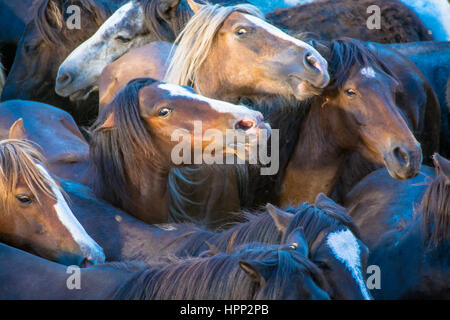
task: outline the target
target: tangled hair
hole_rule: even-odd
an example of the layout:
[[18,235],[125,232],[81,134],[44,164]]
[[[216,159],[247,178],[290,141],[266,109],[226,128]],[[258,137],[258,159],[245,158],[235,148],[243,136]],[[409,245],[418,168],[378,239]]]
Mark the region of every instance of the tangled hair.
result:
[[430,247],[436,247],[448,238],[450,230],[450,184],[447,178],[441,173],[440,173],[428,187],[416,212],[422,214],[421,225],[422,223],[422,229],[425,235],[425,239],[428,243]]
[[39,192],[41,192],[55,200],[55,196],[52,190],[53,181],[52,181],[40,171],[37,165],[42,165],[44,158],[30,143],[22,140],[10,139],[0,141],[0,201],[2,209],[7,212],[10,211],[11,205],[15,195],[15,189],[21,180],[24,182],[30,190],[34,198],[40,203]]
[[[162,267],[139,272],[118,291],[113,298],[120,299],[158,300],[163,299],[235,299],[239,300],[260,299],[280,299],[294,276],[302,278],[311,277],[319,287],[324,288],[325,280],[320,270],[303,255],[285,246],[267,246],[259,244],[251,244],[238,248],[233,254],[220,253],[208,258],[196,258],[174,261]],[[240,261],[256,261],[266,266],[265,284],[260,284],[252,280],[239,265]]]
[[[253,15],[263,19],[263,15],[255,6],[247,4],[240,4],[238,5],[225,7],[218,5],[205,5],[190,19],[186,26],[174,42],[178,46],[174,54],[165,77],[165,81],[171,83],[180,85],[195,86],[197,85],[198,73],[204,62],[211,52],[217,32],[219,31],[224,21],[234,12],[240,12]],[[197,86],[197,92],[201,90]]]

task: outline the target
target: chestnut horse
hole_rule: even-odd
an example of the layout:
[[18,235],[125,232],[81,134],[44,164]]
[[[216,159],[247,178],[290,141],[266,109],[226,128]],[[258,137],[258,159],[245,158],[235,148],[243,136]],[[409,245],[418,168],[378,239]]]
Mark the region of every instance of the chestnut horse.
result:
[[[263,120],[262,114],[242,106],[202,97],[189,88],[158,82],[152,78],[132,80],[101,113],[98,119],[91,128],[91,160],[94,170],[92,174],[94,191],[101,198],[130,213],[148,223],[163,223],[168,221],[169,216],[176,216],[181,202],[189,202],[178,188],[169,173],[170,168],[186,167],[194,164],[184,162],[176,164],[173,160],[173,150],[179,143],[179,137],[173,140],[173,133],[180,130],[189,135],[188,149],[194,154],[199,152],[203,155],[212,138],[204,134],[210,129],[219,130],[223,137],[229,130],[243,137],[259,139],[260,133],[270,128]],[[223,144],[223,155],[234,155],[236,151],[231,145]],[[195,121],[202,121],[201,137],[195,134]],[[205,215],[207,211],[205,207],[195,213]],[[211,214],[219,214],[213,210]],[[186,216],[196,216],[192,213]]]
[[82,183],[87,183],[87,172],[89,168],[89,146],[77,126],[73,119],[67,112],[49,105],[32,101],[13,100],[0,103],[0,139],[7,139],[9,135],[9,129],[15,122],[21,119],[20,124],[17,128],[16,133],[16,138],[28,140],[36,144],[46,160],[46,166],[51,173],[60,177],[67,178]]
[[19,120],[10,129],[10,139],[0,140],[0,209],[0,229],[1,241],[10,245],[28,250],[45,258],[53,260],[66,265],[79,265],[87,262],[95,264],[104,262],[105,256],[102,249],[86,232],[73,215],[59,187],[44,166],[43,158],[35,148],[25,141],[15,139],[17,131],[21,129]]
[[[393,43],[419,41],[433,40],[432,35],[413,11],[398,0],[387,1],[383,0],[325,0],[283,9],[278,9],[266,15],[268,21],[277,26],[297,33],[302,32],[310,32],[320,39],[325,39],[329,40],[341,37],[351,37],[366,41],[372,41],[382,43]],[[375,4],[380,10],[380,28],[369,28],[367,24],[371,21],[370,17],[374,12],[368,13],[368,8]]]
[[165,265],[153,265],[150,269],[135,263],[115,263],[80,269],[80,276],[82,281],[81,288],[71,291],[67,286],[68,275],[65,267],[26,253],[0,243],[0,299],[118,299],[122,300],[201,299],[233,300],[276,299],[330,299],[324,290],[326,285],[322,273],[306,256],[305,241],[299,229],[289,240],[291,244],[279,246],[265,246],[258,244],[246,246],[231,254],[222,253],[211,257],[180,260]]
[[[212,231],[190,223],[163,224],[151,226],[136,219],[103,201],[97,199],[89,188],[64,180],[61,185],[71,198],[71,208],[77,218],[95,240],[102,246],[108,261],[123,261],[127,260],[142,261],[148,264],[156,262],[165,262],[171,257],[203,256],[209,250],[224,252],[232,252],[236,247],[253,242],[272,244],[285,243],[290,233],[298,227],[303,227],[308,244],[309,257],[323,271],[329,287],[326,292],[334,299],[369,299],[370,295],[361,280],[367,260],[367,248],[358,238],[360,234],[343,208],[321,194],[316,200],[315,206],[303,205],[298,208],[291,208],[285,212],[268,205],[267,209],[253,214],[241,214],[239,222],[222,231]],[[333,250],[326,243],[326,239],[339,231],[351,232],[355,237],[349,236],[342,240],[349,248],[354,247],[358,253],[358,263],[350,270],[345,261],[339,260]],[[345,280],[345,285],[340,284]]]
[[405,181],[392,180],[385,171],[381,169],[368,176],[357,185],[348,196],[345,203],[356,223],[360,228],[362,237],[366,242],[371,252],[369,259],[369,264],[379,265],[381,271],[380,290],[371,290],[374,297],[380,299],[449,299],[450,271],[448,263],[450,204],[450,162],[437,154],[434,158],[436,170],[436,176],[431,168],[424,166],[422,172],[415,178]]

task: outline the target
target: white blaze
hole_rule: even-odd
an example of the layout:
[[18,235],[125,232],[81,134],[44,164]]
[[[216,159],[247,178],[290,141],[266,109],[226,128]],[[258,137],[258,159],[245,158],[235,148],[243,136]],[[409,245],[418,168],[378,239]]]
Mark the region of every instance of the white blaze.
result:
[[375,78],[376,74],[376,73],[372,67],[364,67],[366,68],[362,68],[360,71],[361,74],[369,78]]
[[337,260],[344,264],[351,272],[353,277],[358,284],[361,290],[362,294],[367,301],[371,299],[365,284],[361,269],[360,256],[360,249],[357,240],[351,231],[347,229],[329,234],[327,238],[327,245],[329,246]]

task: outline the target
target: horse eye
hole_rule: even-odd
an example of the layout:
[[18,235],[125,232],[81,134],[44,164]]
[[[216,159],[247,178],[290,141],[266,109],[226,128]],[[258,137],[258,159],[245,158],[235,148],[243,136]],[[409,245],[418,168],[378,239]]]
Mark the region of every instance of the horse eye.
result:
[[25,44],[25,50],[27,53],[31,53],[35,51],[36,50],[38,46],[36,45],[31,45],[27,44],[26,46]]
[[356,91],[352,89],[347,89],[346,91],[345,89],[345,94],[350,97],[353,97],[357,95]]
[[117,35],[115,39],[120,42],[122,43],[126,43],[131,41],[131,39],[120,35]]
[[239,28],[236,33],[236,35],[240,36],[245,34],[247,33],[247,29],[243,28]]
[[28,206],[32,204],[33,202],[33,198],[27,195],[17,195],[16,198],[21,205]]
[[172,109],[166,107],[162,107],[164,108],[159,109],[158,113],[158,117],[162,117],[163,118],[168,116],[172,111]]

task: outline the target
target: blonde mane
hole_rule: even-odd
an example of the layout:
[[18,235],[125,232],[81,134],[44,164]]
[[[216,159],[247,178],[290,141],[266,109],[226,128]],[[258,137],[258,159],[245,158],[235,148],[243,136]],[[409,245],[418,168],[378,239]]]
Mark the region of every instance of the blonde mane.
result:
[[27,185],[35,199],[40,202],[38,193],[39,191],[54,199],[56,198],[51,189],[53,182],[40,171],[36,164],[43,164],[43,156],[28,142],[22,140],[10,139],[0,141],[0,206],[7,211],[9,210],[11,201],[15,196],[14,192],[20,180]]
[[240,12],[248,14],[264,19],[263,15],[259,9],[252,5],[246,4],[240,4],[234,6],[224,7],[217,5],[205,5],[191,18],[186,26],[176,39],[174,44],[178,46],[174,53],[165,77],[165,81],[171,83],[180,85],[195,86],[197,91],[201,93],[198,87],[197,79],[199,70],[209,55],[213,46],[216,34],[220,29],[223,23],[232,12]]

